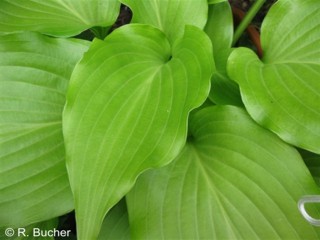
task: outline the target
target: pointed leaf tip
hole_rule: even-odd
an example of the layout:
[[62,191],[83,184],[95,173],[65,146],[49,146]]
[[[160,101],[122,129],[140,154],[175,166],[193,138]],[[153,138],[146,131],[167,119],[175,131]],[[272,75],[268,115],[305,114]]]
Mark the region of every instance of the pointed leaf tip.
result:
[[195,27],[187,26],[183,37],[172,46],[161,31],[151,26],[139,24],[131,24],[116,30],[103,41],[99,40],[94,41],[90,49],[74,70],[67,96],[67,103],[63,114],[64,131],[67,154],[67,164],[71,185],[74,195],[79,239],[91,239],[96,238],[106,212],[130,190],[139,174],[146,169],[165,165],[173,159],[183,147],[186,137],[186,129],[188,113],[194,108],[200,105],[206,98],[209,92],[210,80],[214,66],[210,41],[203,31]]

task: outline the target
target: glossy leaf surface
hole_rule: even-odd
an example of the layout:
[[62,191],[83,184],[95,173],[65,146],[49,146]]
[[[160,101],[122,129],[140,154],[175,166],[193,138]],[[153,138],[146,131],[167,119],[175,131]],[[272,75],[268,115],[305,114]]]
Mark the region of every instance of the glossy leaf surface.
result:
[[[319,190],[313,180],[297,151],[282,141],[274,134],[256,124],[243,109],[230,106],[220,106],[202,109],[191,116],[189,141],[179,156],[170,164],[164,168],[146,171],[138,179],[134,187],[127,197],[127,201],[130,219],[130,225],[133,239],[285,239],[318,239],[319,230],[308,224],[298,211],[297,202],[302,195],[309,194],[319,194]],[[310,213],[317,213],[315,207]]]
[[297,1],[280,0],[272,7],[263,24],[261,38],[264,55],[262,61],[250,50],[242,48],[235,50],[229,59],[228,71],[231,78],[239,83],[244,104],[252,117],[260,124],[276,133],[284,140],[289,143],[316,153],[320,153],[320,46],[320,20],[319,16],[320,6],[320,1],[316,0]]
[[35,0],[0,0],[0,32],[25,31],[36,31],[50,35],[57,36],[71,36],[76,35],[85,30],[94,26],[111,26],[116,20],[119,13],[120,3],[116,0]]
[[133,12],[132,22],[137,23],[149,24],[158,28],[164,32],[169,40],[172,44],[175,40],[183,35],[185,25],[192,25],[200,28],[204,27],[207,20],[208,4],[206,0],[177,0],[173,1],[169,0],[121,0],[121,2],[130,7]]
[[0,226],[21,227],[58,216],[72,210],[73,206],[71,193],[65,165],[65,153],[63,141],[61,120],[63,107],[65,103],[65,95],[71,73],[76,63],[87,48],[87,42],[77,40],[53,39],[34,33],[1,35],[0,42],[0,150]]
[[71,185],[75,198],[78,233],[79,239],[91,239],[97,236],[104,216],[132,187],[137,176],[146,169],[165,165],[177,155],[184,145],[186,134],[187,117],[190,110],[200,105],[208,96],[210,79],[214,66],[210,42],[206,35],[198,28],[191,26],[186,27],[184,36],[171,47],[163,32],[149,25],[131,24],[116,30],[103,41],[95,39],[89,51],[84,56],[73,72],[67,97],[67,102],[64,112],[64,133],[67,150],[67,164]]

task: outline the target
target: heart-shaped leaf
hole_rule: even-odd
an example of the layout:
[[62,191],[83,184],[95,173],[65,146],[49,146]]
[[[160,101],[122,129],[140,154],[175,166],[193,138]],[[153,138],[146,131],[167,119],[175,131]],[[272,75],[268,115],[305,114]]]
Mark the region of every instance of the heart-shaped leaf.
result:
[[183,34],[185,25],[191,25],[196,26],[202,29],[204,27],[207,20],[208,5],[207,0],[191,0],[187,1],[183,0],[160,0],[119,0],[124,4],[130,7],[133,12],[132,22],[137,23],[149,24],[158,28],[164,32],[168,38],[169,42],[173,43],[176,39],[181,37]]
[[320,153],[320,37],[320,20],[319,16],[320,6],[320,0],[307,0],[303,1],[297,0],[280,0],[272,7],[263,24],[261,38],[264,55],[262,61],[250,50],[242,48],[235,50],[229,59],[228,70],[230,77],[239,83],[244,104],[252,117],[260,124],[276,133],[287,142],[316,153]]
[[21,227],[58,216],[73,209],[73,203],[65,165],[65,153],[63,141],[61,121],[62,117],[62,110],[65,103],[65,95],[71,73],[76,63],[87,49],[88,45],[85,41],[66,39],[54,39],[33,33],[6,34],[0,38],[0,131],[0,226]]
[[[297,151],[282,141],[274,134],[256,124],[245,111],[239,108],[230,106],[216,106],[203,109],[191,116],[189,141],[179,156],[169,165],[161,169],[149,170],[140,176],[131,192],[127,196],[127,201],[130,219],[130,227],[133,239],[284,239],[318,239],[319,231],[304,220],[298,209],[297,202],[302,195],[320,193],[317,187]],[[318,210],[314,207],[309,213],[314,213]]]
[[73,72],[67,97],[67,102],[64,112],[63,126],[67,153],[67,166],[72,189],[74,194],[78,232],[78,238],[83,239],[92,239],[96,237],[106,212],[124,196],[132,187],[137,176],[146,169],[165,165],[177,155],[184,145],[186,134],[187,117],[190,110],[200,105],[208,95],[210,79],[214,65],[210,41],[202,30],[192,26],[187,26],[184,35],[176,44],[171,46],[163,33],[159,30],[148,25],[130,24],[116,30],[103,41],[96,39],[89,50],[84,56]]
[[35,0],[0,0],[0,31],[4,32],[21,31],[36,31],[50,35],[57,36],[71,36],[76,35],[85,30],[94,26],[111,26],[116,20],[119,13],[120,3],[116,0]]

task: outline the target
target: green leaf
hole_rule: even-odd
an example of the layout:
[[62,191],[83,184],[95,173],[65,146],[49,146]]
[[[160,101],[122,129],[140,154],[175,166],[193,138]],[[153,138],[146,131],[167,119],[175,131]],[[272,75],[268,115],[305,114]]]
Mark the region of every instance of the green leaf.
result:
[[226,68],[227,64],[227,60],[231,52],[231,48],[233,36],[233,21],[231,8],[229,2],[221,2],[223,3],[216,4],[209,6],[208,20],[204,30],[210,38],[213,46],[214,58],[216,65],[217,71],[213,74],[211,82],[211,89],[209,97],[214,103],[223,105],[228,104],[243,106],[241,99],[239,87],[235,82],[229,79]]
[[128,215],[125,199],[123,199],[113,207],[109,212],[105,218],[102,225],[101,230],[99,234],[98,240],[129,240],[130,238],[130,230],[129,226]]
[[188,25],[192,25],[198,27],[202,29],[204,27],[207,20],[208,9],[208,5],[207,0],[173,0],[175,1],[167,0],[119,0],[124,4],[130,7],[133,12],[132,22],[139,23],[148,24],[158,28],[163,31],[166,35],[170,43],[172,43],[183,35],[185,26]]
[[96,26],[111,26],[116,20],[119,13],[120,3],[116,0],[35,0],[0,0],[0,31],[4,32],[23,31],[36,31],[50,35],[66,37],[76,35],[89,28]]
[[53,39],[34,33],[20,33],[16,34],[4,35],[0,37],[0,129],[0,208],[0,226],[21,227],[58,216],[72,210],[73,206],[71,193],[65,165],[65,153],[63,141],[61,121],[63,107],[65,103],[65,95],[71,73],[76,63],[87,49],[88,42],[68,39]]
[[103,218],[110,208],[114,205],[131,189],[138,174],[151,167],[160,167],[171,161],[183,147],[186,137],[187,118],[189,111],[204,102],[208,94],[209,88],[209,82],[214,66],[210,41],[202,30],[192,26],[187,26],[184,35],[175,45],[171,46],[163,33],[150,25],[130,24],[116,30],[103,41],[95,39],[89,50],[74,70],[67,96],[67,102],[64,112],[63,128],[67,152],[67,166],[72,189],[74,194],[78,232],[79,239],[92,239],[97,237]]
[[[203,109],[195,113],[190,119],[190,135],[188,143],[178,157],[169,165],[160,169],[147,171],[139,177],[134,187],[127,196],[127,201],[130,220],[130,227],[133,239],[318,239],[319,230],[308,224],[300,214],[296,203],[303,194],[319,194],[319,191],[297,151],[283,142],[274,134],[256,124],[243,109],[231,106],[216,106]],[[318,211],[314,207],[309,213]]]
[[320,19],[318,15],[320,8],[320,1],[316,0],[297,1],[280,0],[272,7],[263,24],[261,38],[264,55],[262,61],[250,50],[242,48],[235,50],[229,58],[228,70],[230,77],[239,83],[244,104],[250,114],[258,123],[274,132],[287,142],[316,153],[320,153],[320,81]]
[[221,57],[227,52],[228,56],[231,49],[233,34],[233,24],[232,13],[231,8],[229,3],[224,2],[215,5],[209,6],[208,20],[205,26],[204,30],[208,35],[211,41],[213,46],[213,50],[215,54],[214,57],[217,67],[225,72],[226,72],[226,61],[221,61]]

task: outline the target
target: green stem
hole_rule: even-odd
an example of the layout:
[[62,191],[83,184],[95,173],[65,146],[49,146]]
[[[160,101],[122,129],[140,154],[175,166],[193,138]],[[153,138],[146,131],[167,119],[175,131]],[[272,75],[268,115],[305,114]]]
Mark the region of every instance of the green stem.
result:
[[261,8],[266,1],[267,0],[257,0],[249,10],[243,19],[240,23],[235,32],[232,45],[234,46],[237,41],[238,41],[240,37],[247,28],[257,13]]

